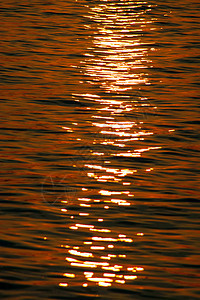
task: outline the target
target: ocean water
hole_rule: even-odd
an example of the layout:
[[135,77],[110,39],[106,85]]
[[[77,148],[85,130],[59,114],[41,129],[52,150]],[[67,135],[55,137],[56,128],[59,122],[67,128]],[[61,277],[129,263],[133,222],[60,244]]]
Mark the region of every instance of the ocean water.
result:
[[1,104],[0,108],[1,124],[1,256],[0,260],[1,270],[0,291],[1,299],[87,299],[128,300],[158,299],[191,300],[200,298],[199,269],[199,152],[200,148],[199,139],[199,1],[171,1],[73,0],[25,1],[3,0],[0,8],[1,30],[1,46],[0,50],[1,68]]

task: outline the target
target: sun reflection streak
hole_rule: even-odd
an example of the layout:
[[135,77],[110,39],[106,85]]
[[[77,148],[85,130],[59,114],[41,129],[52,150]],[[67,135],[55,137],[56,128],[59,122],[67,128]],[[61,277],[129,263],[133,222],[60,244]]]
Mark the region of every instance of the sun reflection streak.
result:
[[[90,92],[85,91],[73,93],[74,101],[81,102],[89,106],[84,108],[84,112],[89,112],[91,117],[90,124],[94,133],[93,145],[88,148],[87,157],[84,152],[84,161],[80,168],[84,173],[91,184],[95,183],[96,190],[92,191],[89,184],[80,188],[83,196],[79,196],[73,205],[72,222],[68,228],[78,237],[73,242],[73,246],[66,245],[66,262],[70,271],[63,274],[64,279],[73,280],[79,278],[85,288],[94,284],[103,287],[108,287],[114,285],[123,285],[130,281],[136,280],[145,269],[141,266],[131,265],[131,260],[126,257],[132,251],[135,240],[144,238],[144,232],[121,231],[118,227],[112,229],[108,226],[109,216],[116,219],[124,217],[134,204],[133,184],[134,178],[139,172],[133,164],[126,165],[126,160],[131,159],[133,162],[150,151],[156,151],[161,148],[148,144],[143,145],[144,141],[150,140],[151,136],[155,134],[151,129],[144,128],[145,122],[145,110],[150,114],[157,108],[150,105],[147,98],[139,96],[136,97],[134,92],[144,85],[150,85],[148,71],[152,64],[148,55],[151,45],[143,41],[143,34],[148,26],[150,30],[154,30],[153,21],[147,18],[147,12],[151,10],[151,5],[144,1],[112,1],[102,0],[98,5],[89,5],[90,12],[84,17],[89,18],[89,23],[85,25],[86,30],[94,25],[94,33],[92,43],[79,67],[84,75],[85,81],[91,88]],[[66,132],[73,133],[78,123],[73,122],[71,127],[62,127]],[[154,171],[154,167],[145,166],[145,174]],[[60,286],[66,287],[69,283],[61,282]],[[69,213],[69,210],[62,209],[62,212]],[[117,214],[113,217],[113,211]]]
[[[124,91],[131,89],[133,85],[141,84],[142,83],[147,84],[148,80],[146,70],[151,62],[147,57],[148,49],[147,45],[141,42],[141,37],[142,27],[153,22],[139,17],[138,9],[134,14],[134,8],[138,8],[139,3],[133,7],[129,4],[129,10],[133,8],[132,13],[128,12],[127,14],[123,13],[123,8],[119,14],[119,9],[108,2],[106,5],[99,10],[97,7],[92,8],[93,14],[89,17],[93,20],[98,23],[97,29],[98,31],[93,40],[94,47],[93,48],[93,54],[89,59],[87,65],[86,75],[100,82],[103,88],[111,92]],[[108,11],[112,11],[112,14],[108,14]],[[136,24],[138,28],[134,28]],[[139,73],[135,71],[139,69]],[[124,13],[126,10],[124,6]],[[143,15],[144,11],[141,12]]]

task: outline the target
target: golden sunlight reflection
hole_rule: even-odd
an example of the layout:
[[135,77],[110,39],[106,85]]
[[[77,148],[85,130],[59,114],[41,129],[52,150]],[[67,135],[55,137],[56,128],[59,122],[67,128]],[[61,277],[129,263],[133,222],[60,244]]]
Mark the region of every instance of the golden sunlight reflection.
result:
[[93,84],[95,80],[100,82],[103,88],[110,92],[126,91],[132,89],[132,85],[144,84],[148,84],[148,77],[147,69],[151,62],[148,58],[148,45],[142,42],[141,37],[146,25],[154,22],[151,20],[146,20],[143,15],[151,9],[149,4],[145,10],[138,11],[138,9],[144,2],[125,2],[121,5],[106,2],[106,4],[101,5],[91,8],[91,13],[88,17],[97,23],[97,31],[93,39],[93,52],[85,53],[88,60],[86,73],[91,79],[91,84]]
[[[76,223],[74,220],[74,225],[68,228],[79,230],[84,230],[84,233],[89,232],[93,233],[89,235],[84,234],[88,237],[83,242],[75,241],[73,245],[62,245],[62,247],[67,249],[67,253],[66,260],[70,266],[69,270],[73,270],[70,268],[79,268],[78,275],[74,272],[67,272],[62,275],[69,280],[67,283],[60,283],[60,286],[66,287],[70,281],[76,279],[77,277],[84,282],[82,286],[86,287],[92,284],[97,284],[100,286],[108,287],[114,284],[124,284],[128,281],[131,281],[137,279],[138,275],[134,274],[144,270],[144,268],[140,266],[132,266],[126,262],[126,257],[127,259],[125,244],[132,244],[138,236],[142,237],[144,234],[140,232],[134,234],[134,238],[122,233],[115,232],[103,226],[105,220],[102,218],[97,218],[98,225],[94,225],[88,224],[87,213],[83,214],[77,213],[74,219],[82,217],[82,223]],[[105,197],[115,195],[124,195],[128,197],[130,193],[129,191],[110,191],[102,190],[98,192]],[[121,199],[114,199],[110,198],[97,202],[100,204],[105,201],[110,203],[113,205],[127,204],[131,205],[131,203]],[[90,201],[92,206],[96,199],[93,199],[86,197],[77,199],[83,201]],[[84,191],[86,192],[89,190],[85,188]],[[79,271],[84,268],[83,272]],[[90,269],[94,270],[91,273]],[[120,258],[120,264],[118,263]]]
[[[156,134],[147,125],[146,115],[152,115],[156,108],[151,106],[148,99],[142,96],[135,96],[142,86],[149,85],[148,70],[152,64],[149,58],[148,54],[152,46],[144,42],[143,35],[146,29],[154,30],[153,22],[147,15],[152,6],[143,1],[107,1],[103,0],[94,5],[88,5],[89,12],[85,17],[89,19],[89,23],[85,26],[86,30],[93,27],[94,32],[92,43],[85,54],[85,58],[79,66],[86,79],[85,83],[89,88],[89,93],[85,88],[72,95],[75,101],[84,103],[83,113],[90,113],[91,118],[88,122],[91,127],[91,141],[82,162],[72,165],[78,170],[83,170],[87,182],[83,185],[70,213],[71,219],[68,228],[78,238],[71,241],[72,245],[61,245],[66,251],[67,271],[62,275],[67,282],[61,282],[59,286],[73,285],[73,281],[80,283],[85,288],[94,284],[103,287],[108,287],[114,285],[124,285],[129,281],[135,281],[145,269],[141,266],[132,264],[127,254],[133,253],[134,241],[144,238],[144,233],[133,229],[123,232],[123,227],[117,227],[111,231],[107,215],[113,220],[126,218],[128,210],[134,207],[134,179],[141,172],[133,163],[150,151],[156,151],[162,148],[151,144],[151,136]],[[63,130],[73,133],[79,123],[72,123],[70,127],[63,127]],[[154,171],[154,166],[145,165],[143,172],[147,175]],[[69,210],[62,209],[62,213],[69,214]],[[84,135],[76,140],[84,141]],[[126,164],[127,160],[131,160],[131,164]],[[93,191],[92,185],[96,186]]]

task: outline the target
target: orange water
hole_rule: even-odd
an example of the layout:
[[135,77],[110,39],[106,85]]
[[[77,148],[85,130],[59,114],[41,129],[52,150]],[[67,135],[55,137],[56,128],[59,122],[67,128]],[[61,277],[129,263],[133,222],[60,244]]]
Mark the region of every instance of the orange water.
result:
[[199,182],[198,178],[199,164],[199,121],[198,117],[199,99],[198,65],[199,45],[198,1],[159,1],[122,1],[118,0],[100,1],[23,1],[17,2],[9,0],[3,2],[1,13],[1,60],[2,64],[1,89],[1,177],[2,187],[1,214],[1,294],[3,299],[179,299],[198,299],[199,291],[197,267],[199,260]]

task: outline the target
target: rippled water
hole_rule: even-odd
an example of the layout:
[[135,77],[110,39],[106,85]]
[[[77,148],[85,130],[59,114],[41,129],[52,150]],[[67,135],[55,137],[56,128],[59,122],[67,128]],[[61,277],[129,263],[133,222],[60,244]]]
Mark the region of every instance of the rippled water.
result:
[[198,1],[125,1],[120,0],[68,1],[7,1],[2,2],[1,13],[1,136],[1,183],[1,298],[6,299],[186,299],[199,299],[200,292],[197,269],[199,261],[199,147],[199,80],[199,38]]

